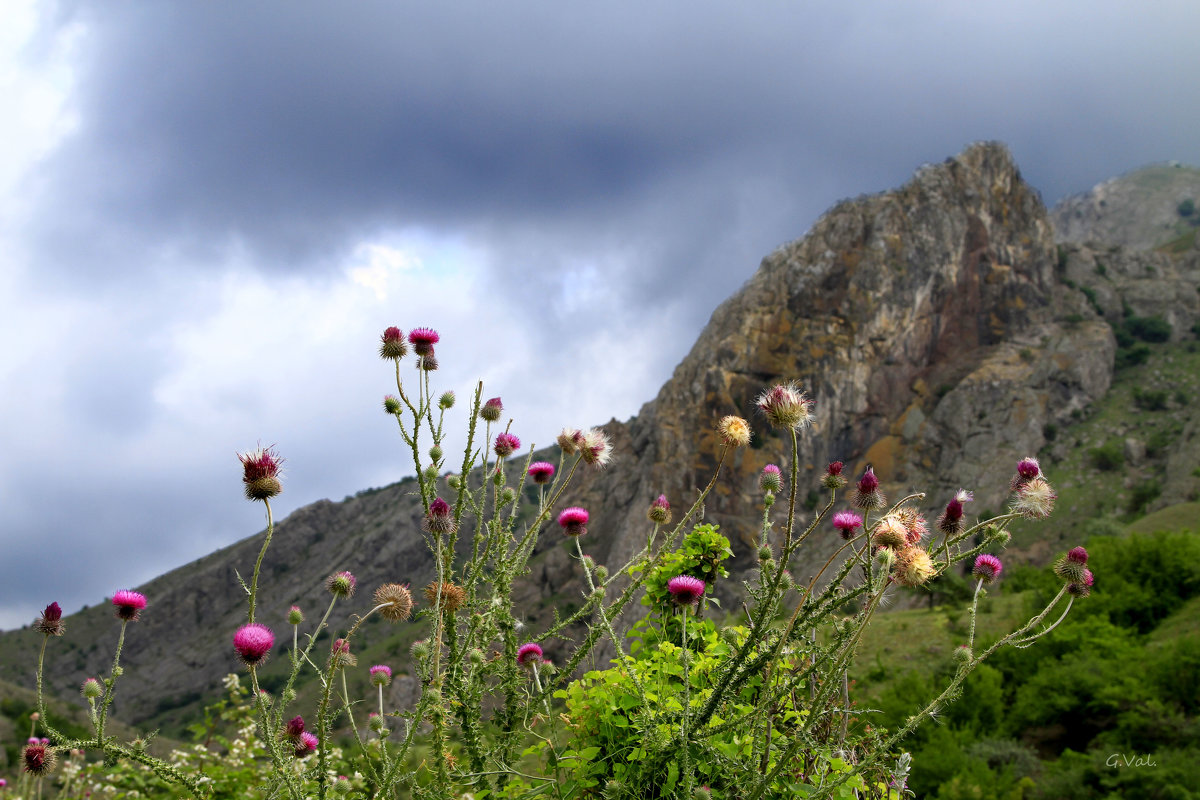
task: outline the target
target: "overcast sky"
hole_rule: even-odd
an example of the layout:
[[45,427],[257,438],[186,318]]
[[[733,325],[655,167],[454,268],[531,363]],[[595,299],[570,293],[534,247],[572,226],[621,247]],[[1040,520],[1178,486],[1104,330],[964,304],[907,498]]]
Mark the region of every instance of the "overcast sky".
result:
[[976,139],[1002,139],[1048,203],[1145,163],[1173,159],[1200,164],[1200,6],[1196,3],[1013,2],[501,3],[297,2],[54,3],[0,2],[0,593],[0,629],[26,624],[52,599],[71,612],[261,529],[261,506],[243,501],[236,451],[273,442],[288,461],[279,512],[398,480],[411,469],[379,404],[391,377],[375,351],[383,327],[432,326],[441,332],[439,383],[466,398],[478,376],[503,400],[523,441],[547,445],[560,427],[627,418],[656,393],[718,304],[746,280],[766,253],[801,234],[837,199],[898,186],[922,163],[942,160]]

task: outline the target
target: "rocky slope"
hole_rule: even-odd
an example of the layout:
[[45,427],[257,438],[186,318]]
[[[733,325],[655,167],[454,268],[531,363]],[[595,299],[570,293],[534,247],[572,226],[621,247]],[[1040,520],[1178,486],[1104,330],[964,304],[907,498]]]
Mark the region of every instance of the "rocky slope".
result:
[[1061,241],[1077,244],[1096,242],[1138,250],[1146,250],[1163,245],[1186,233],[1189,225],[1194,227],[1199,220],[1195,210],[1185,217],[1179,213],[1181,203],[1190,200],[1200,204],[1200,169],[1176,163],[1146,167],[1106,181],[1083,193],[1066,198],[1054,208],[1051,218]]
[[[755,477],[765,463],[781,463],[787,443],[752,414],[754,396],[771,381],[796,379],[816,401],[816,425],[801,438],[802,487],[813,486],[828,460],[841,459],[855,472],[872,463],[892,496],[927,489],[926,510],[931,516],[959,486],[976,491],[976,509],[1000,507],[1015,459],[1042,449],[1045,431],[1105,394],[1112,379],[1114,336],[1084,292],[1061,279],[1094,268],[1097,250],[1071,247],[1060,260],[1048,214],[1001,144],[977,144],[944,163],[921,168],[910,182],[895,191],[841,203],[822,216],[807,236],[770,254],[740,291],[723,303],[672,377],[633,420],[606,424],[618,454],[611,469],[587,473],[569,502],[592,509],[588,551],[602,563],[619,564],[644,542],[646,506],[662,492],[678,507],[688,504],[716,466],[715,420],[731,412],[750,417],[757,431],[752,445],[732,456],[704,512],[735,541],[734,579],[722,584],[727,601],[756,563],[747,544],[757,528]],[[145,585],[153,609],[132,629],[126,651],[128,676],[115,713],[134,722],[199,694],[212,694],[222,675],[237,668],[227,642],[245,613],[234,569],[249,573],[260,542],[254,536]],[[365,588],[396,579],[422,586],[433,574],[421,537],[412,482],[403,482],[336,503],[323,501],[298,510],[282,523],[262,571],[264,621],[277,625],[292,602],[314,611],[323,606],[321,582],[332,570],[351,569]],[[105,671],[116,629],[107,608],[96,606],[69,619],[70,634],[57,642],[49,684],[54,691],[72,693],[84,677]],[[532,625],[541,624],[549,597],[578,597],[579,579],[555,537],[548,537],[518,598]],[[1196,317],[1194,276],[1171,261],[1177,285],[1168,291],[1147,287],[1147,305],[1161,304],[1183,324]],[[0,638],[0,678],[28,682],[36,641],[27,630]],[[1115,304],[1137,304],[1147,273],[1141,261],[1116,261],[1107,250]],[[798,568],[803,577],[828,556],[833,540],[816,536]],[[1101,313],[1110,314],[1107,296],[1095,290]],[[1167,262],[1152,261],[1160,277],[1167,274]]]

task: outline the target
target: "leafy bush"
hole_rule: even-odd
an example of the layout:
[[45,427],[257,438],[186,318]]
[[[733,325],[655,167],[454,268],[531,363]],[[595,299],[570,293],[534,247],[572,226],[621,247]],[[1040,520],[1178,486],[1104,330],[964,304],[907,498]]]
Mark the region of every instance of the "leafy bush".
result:
[[1133,336],[1142,341],[1159,343],[1169,341],[1172,329],[1169,323],[1162,316],[1157,315],[1149,317],[1129,316],[1123,322],[1124,328]]
[[1150,348],[1145,343],[1138,343],[1128,347],[1119,348],[1116,352],[1114,366],[1118,369],[1139,365],[1145,363],[1148,359],[1151,353]]
[[1124,466],[1124,452],[1122,443],[1117,440],[1111,440],[1100,446],[1093,448],[1089,451],[1089,456],[1094,467],[1102,471],[1114,471],[1120,469]]
[[1187,198],[1180,202],[1177,208],[1178,214],[1182,217],[1190,217],[1195,211],[1195,203],[1193,199]]
[[1143,389],[1135,385],[1132,392],[1133,399],[1136,406],[1144,410],[1151,411],[1158,411],[1167,409],[1168,390],[1157,390]]

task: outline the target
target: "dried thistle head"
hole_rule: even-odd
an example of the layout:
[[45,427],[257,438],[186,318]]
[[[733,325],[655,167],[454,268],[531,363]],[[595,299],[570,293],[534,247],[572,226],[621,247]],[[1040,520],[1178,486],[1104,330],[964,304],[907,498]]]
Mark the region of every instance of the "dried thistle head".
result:
[[383,606],[378,613],[386,620],[393,622],[400,622],[408,619],[413,608],[413,600],[409,588],[405,585],[394,583],[390,583],[379,586],[373,596],[375,606]]

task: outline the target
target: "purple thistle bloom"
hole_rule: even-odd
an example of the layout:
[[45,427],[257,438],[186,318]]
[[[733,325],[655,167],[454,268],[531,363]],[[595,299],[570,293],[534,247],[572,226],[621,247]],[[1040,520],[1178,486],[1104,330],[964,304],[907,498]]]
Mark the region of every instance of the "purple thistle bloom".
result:
[[564,534],[568,536],[579,536],[586,533],[586,525],[589,519],[589,513],[585,509],[578,507],[569,507],[559,514],[558,523],[563,529]]
[[1074,547],[1067,554],[1067,560],[1084,566],[1088,560],[1088,554],[1085,548],[1081,546]]
[[147,603],[145,596],[140,593],[128,590],[122,590],[115,593],[112,599],[112,603],[116,609],[117,618],[128,621],[138,621],[140,611],[146,607]]
[[478,415],[487,422],[494,422],[500,419],[503,411],[503,405],[500,397],[494,397],[486,401],[481,407]]
[[504,458],[510,455],[521,446],[519,438],[515,435],[505,432],[497,435],[494,444],[494,451],[499,458]]
[[652,503],[647,512],[647,516],[650,521],[656,524],[669,524],[672,518],[670,503],[664,495],[659,495]]
[[238,629],[233,638],[233,645],[241,660],[248,666],[254,666],[260,664],[270,653],[275,641],[273,632],[266,626],[258,623],[245,625]]
[[549,483],[552,479],[555,472],[555,468],[552,464],[542,461],[532,463],[528,470],[528,474],[535,484],[542,485]]
[[433,353],[433,345],[437,344],[440,340],[439,334],[433,329],[421,327],[410,331],[408,338],[413,347],[415,353],[420,356],[425,356]]
[[531,667],[536,664],[544,661],[544,653],[542,648],[537,643],[529,642],[520,646],[517,652],[516,660],[518,664],[523,667]]
[[985,584],[989,584],[997,578],[1002,570],[1002,562],[996,557],[989,554],[981,554],[976,558],[972,572],[977,577]]
[[849,511],[836,512],[833,518],[833,525],[839,531],[839,535],[844,539],[849,540],[855,537],[855,531],[863,525],[863,521],[861,517],[853,512]]
[[285,736],[291,739],[297,739],[305,730],[305,724],[302,716],[298,715],[290,720],[285,724]]
[[386,665],[376,665],[369,668],[370,682],[376,686],[386,686],[391,683],[393,675],[391,668]]
[[319,744],[319,740],[317,736],[309,732],[303,732],[296,738],[294,750],[294,755],[298,758],[304,758],[317,750]]
[[669,580],[667,586],[668,591],[676,603],[682,605],[694,605],[698,603],[705,591],[706,585],[703,580],[689,575],[680,575]]

